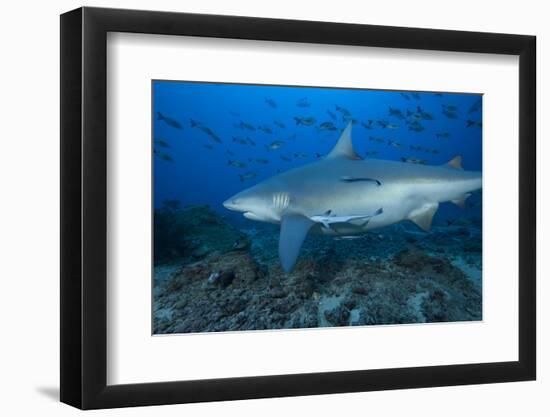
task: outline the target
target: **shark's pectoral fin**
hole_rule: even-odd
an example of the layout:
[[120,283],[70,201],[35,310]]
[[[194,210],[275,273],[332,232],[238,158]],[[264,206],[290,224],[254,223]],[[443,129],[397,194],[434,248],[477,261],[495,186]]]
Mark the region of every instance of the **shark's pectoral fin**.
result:
[[419,208],[412,211],[409,215],[408,219],[415,223],[417,225],[423,230],[427,232],[430,231],[433,217],[438,208],[439,204],[437,203],[426,203]]
[[303,242],[310,228],[315,222],[304,216],[295,214],[282,216],[279,245],[279,256],[282,267],[285,272],[290,272],[294,265],[298,256]]
[[471,193],[467,193],[457,199],[451,200],[451,202],[455,204],[461,208],[464,208],[466,199],[471,196]]

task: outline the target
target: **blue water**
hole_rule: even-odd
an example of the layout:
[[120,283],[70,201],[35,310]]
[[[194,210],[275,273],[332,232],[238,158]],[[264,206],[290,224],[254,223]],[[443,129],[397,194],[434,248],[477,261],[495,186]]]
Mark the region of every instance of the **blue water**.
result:
[[[221,203],[232,195],[282,171],[316,161],[319,155],[326,155],[340,136],[340,130],[318,131],[319,124],[331,121],[338,130],[344,128],[350,117],[337,110],[336,106],[346,108],[356,122],[352,133],[355,149],[360,155],[371,158],[399,160],[413,157],[433,165],[443,164],[457,155],[462,155],[464,169],[482,171],[482,129],[480,125],[468,126],[468,121],[481,122],[481,104],[476,110],[475,103],[481,102],[481,94],[468,94],[348,89],[160,81],[154,81],[152,85],[154,102],[152,115],[156,154],[154,158],[154,204],[157,209],[167,200],[179,200],[182,205],[208,205],[231,220],[251,223],[239,214],[225,210]],[[477,193],[469,199],[467,208],[462,210],[450,204],[442,204],[435,221],[458,216],[481,215],[481,194]],[[417,120],[424,130],[418,132],[408,129],[417,118],[420,110],[433,116],[433,120]],[[307,126],[295,123],[295,117],[315,117],[315,125]],[[406,116],[408,109],[412,114],[404,120],[389,114],[390,107],[401,111]],[[282,141],[282,147],[272,151],[266,147],[275,141]],[[236,143],[233,137],[252,140],[256,145]],[[457,110],[447,111],[453,118],[443,115],[443,106],[455,106]],[[253,125],[254,131],[237,127],[242,122]],[[227,164],[229,160],[242,162],[245,167],[237,167]],[[190,119],[211,130],[207,131],[191,125]],[[272,130],[272,135],[259,130],[257,126],[266,126]],[[448,132],[449,138],[436,138],[437,132]],[[266,159],[269,163],[261,164],[248,159]],[[300,99],[310,105],[304,108],[298,105]],[[367,124],[372,119],[371,129],[366,129],[360,122]],[[157,111],[171,120],[158,119]],[[371,136],[385,141],[381,143],[369,139]],[[241,180],[240,175],[247,174],[252,178]],[[389,141],[401,144],[399,148],[392,146]],[[277,126],[274,121],[284,123],[284,128]],[[181,128],[176,127],[169,121],[175,121]],[[382,127],[387,123],[397,128]],[[334,120],[327,111],[336,115]]]

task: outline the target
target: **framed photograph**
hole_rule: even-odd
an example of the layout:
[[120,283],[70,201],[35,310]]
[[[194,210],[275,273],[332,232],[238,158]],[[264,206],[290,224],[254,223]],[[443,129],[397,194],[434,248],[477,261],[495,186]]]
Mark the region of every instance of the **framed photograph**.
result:
[[535,258],[535,37],[528,36],[227,16],[90,8],[81,8],[61,15],[61,401],[85,409],[534,380],[536,375]]

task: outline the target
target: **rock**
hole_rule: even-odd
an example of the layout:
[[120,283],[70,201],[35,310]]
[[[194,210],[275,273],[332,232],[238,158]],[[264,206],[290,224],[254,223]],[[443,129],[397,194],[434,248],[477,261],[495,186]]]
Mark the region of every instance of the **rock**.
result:
[[329,322],[335,326],[344,326],[349,325],[350,311],[344,306],[341,304],[336,307],[330,310],[324,312],[325,317]]

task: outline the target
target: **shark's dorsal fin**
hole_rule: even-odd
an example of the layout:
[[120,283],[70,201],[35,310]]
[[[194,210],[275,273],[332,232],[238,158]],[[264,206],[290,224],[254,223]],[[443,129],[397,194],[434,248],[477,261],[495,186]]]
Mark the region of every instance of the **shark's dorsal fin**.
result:
[[288,273],[292,270],[300,251],[303,242],[311,226],[316,223],[304,216],[296,214],[290,214],[282,217],[281,221],[281,225],[279,245],[279,256],[283,270]]
[[445,164],[447,167],[460,170],[463,170],[462,163],[462,157],[463,156],[457,155]]
[[433,217],[438,208],[439,204],[437,203],[427,203],[417,209],[412,211],[407,218],[413,222],[423,230],[427,232],[430,231]]
[[355,151],[353,147],[352,139],[351,134],[352,126],[352,122],[350,121],[342,133],[338,141],[334,147],[331,151],[327,156],[326,159],[337,158],[344,158],[358,160],[362,159]]

